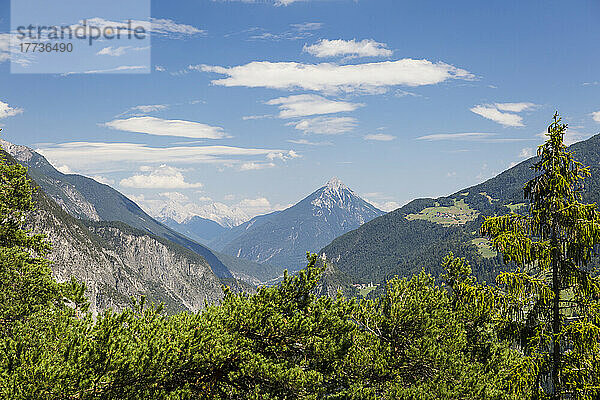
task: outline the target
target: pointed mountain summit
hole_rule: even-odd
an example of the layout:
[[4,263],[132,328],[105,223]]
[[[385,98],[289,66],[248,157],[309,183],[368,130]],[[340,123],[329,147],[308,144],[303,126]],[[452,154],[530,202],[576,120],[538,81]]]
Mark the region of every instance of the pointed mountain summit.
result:
[[335,238],[359,227],[363,224],[385,213],[362,199],[335,176],[323,186],[295,205],[283,211],[266,216],[258,217],[234,229],[235,234],[229,233],[225,244],[221,239],[219,245],[224,253],[258,262],[265,263],[294,271],[302,267],[306,260],[306,252],[316,252]]

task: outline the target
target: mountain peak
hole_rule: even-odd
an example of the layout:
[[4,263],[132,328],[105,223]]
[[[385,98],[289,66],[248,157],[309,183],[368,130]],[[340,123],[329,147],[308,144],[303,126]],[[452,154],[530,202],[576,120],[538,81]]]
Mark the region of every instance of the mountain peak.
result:
[[333,177],[327,182],[326,187],[327,189],[336,190],[341,190],[348,189],[346,185],[338,178],[337,177]]
[[32,159],[33,155],[33,151],[29,148],[25,146],[20,145],[16,145],[1,138],[0,139],[0,147],[12,156],[19,161],[24,162],[28,162]]

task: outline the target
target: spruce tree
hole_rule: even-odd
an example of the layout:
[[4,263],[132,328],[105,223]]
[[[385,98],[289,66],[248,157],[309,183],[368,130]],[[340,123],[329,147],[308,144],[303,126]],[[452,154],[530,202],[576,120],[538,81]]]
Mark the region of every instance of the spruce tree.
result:
[[482,233],[490,238],[497,250],[503,254],[505,261],[518,265],[517,271],[500,274],[498,278],[503,295],[504,328],[519,339],[518,343],[525,355],[522,364],[513,370],[512,389],[524,397],[536,399],[541,398],[561,399],[566,398],[597,399],[600,394],[599,362],[600,318],[599,307],[600,281],[591,275],[589,266],[600,240],[600,214],[595,204],[582,204],[583,180],[590,174],[588,169],[575,159],[563,142],[567,127],[556,113],[547,133],[547,141],[538,148],[538,159],[533,167],[539,174],[524,186],[525,199],[529,201],[528,215],[511,214],[487,218],[481,229]]

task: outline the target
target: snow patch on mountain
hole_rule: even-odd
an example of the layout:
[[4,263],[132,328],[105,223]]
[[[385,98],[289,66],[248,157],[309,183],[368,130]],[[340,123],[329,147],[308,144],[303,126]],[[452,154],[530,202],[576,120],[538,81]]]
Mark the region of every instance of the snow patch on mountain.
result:
[[222,203],[216,202],[208,204],[198,204],[190,200],[185,196],[178,193],[164,193],[163,195],[166,199],[157,200],[135,199],[152,216],[160,220],[171,219],[182,225],[195,217],[200,217],[214,221],[223,226],[228,228],[242,224],[250,219],[248,215],[242,210],[236,207],[232,207]]

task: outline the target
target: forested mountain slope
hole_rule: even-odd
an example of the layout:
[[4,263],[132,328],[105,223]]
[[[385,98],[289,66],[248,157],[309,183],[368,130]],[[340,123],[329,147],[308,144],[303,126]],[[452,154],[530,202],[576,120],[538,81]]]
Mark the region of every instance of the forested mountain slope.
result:
[[[485,216],[507,213],[525,206],[523,195],[523,185],[535,175],[531,167],[535,161],[535,157],[524,161],[493,178],[474,186],[457,192],[449,196],[435,199],[417,199],[402,207],[365,224],[359,228],[336,239],[320,251],[337,269],[348,276],[356,283],[381,282],[394,275],[412,275],[424,268],[438,275],[443,257],[450,251],[465,257],[470,261],[477,276],[488,281],[494,278],[498,271],[504,268],[502,261],[477,233]],[[577,143],[569,147],[579,161],[590,167],[592,176],[586,180],[586,186],[583,198],[587,202],[600,202],[600,134],[587,140]]]

